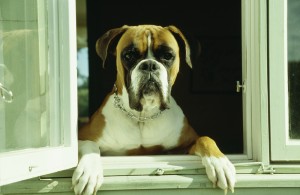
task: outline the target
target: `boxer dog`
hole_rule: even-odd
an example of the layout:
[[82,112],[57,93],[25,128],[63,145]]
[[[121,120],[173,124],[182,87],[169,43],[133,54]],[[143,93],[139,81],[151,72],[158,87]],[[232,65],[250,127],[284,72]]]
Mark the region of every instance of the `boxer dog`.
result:
[[168,26],[164,27],[152,25],[125,26],[119,28],[111,29],[98,39],[96,45],[96,50],[104,65],[111,50],[114,54],[117,72],[116,80],[112,90],[106,97],[103,103],[93,115],[89,123],[79,130],[79,151],[80,159],[78,165],[73,174],[72,183],[75,194],[95,195],[103,182],[103,168],[101,164],[101,155],[143,155],[182,153],[201,156],[202,164],[206,167],[206,172],[213,185],[225,190],[229,189],[233,192],[235,181],[235,167],[219,149],[214,141],[206,136],[199,137],[190,125],[182,110],[171,95],[171,90],[182,62],[192,67],[189,44],[183,33],[176,26]]

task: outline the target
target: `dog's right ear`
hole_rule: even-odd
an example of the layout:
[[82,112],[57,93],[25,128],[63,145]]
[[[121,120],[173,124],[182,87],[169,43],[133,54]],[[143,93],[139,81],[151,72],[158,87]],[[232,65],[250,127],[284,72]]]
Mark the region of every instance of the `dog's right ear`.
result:
[[98,55],[99,55],[102,60],[103,67],[104,67],[108,52],[108,51],[113,40],[117,38],[117,37],[120,38],[120,36],[117,36],[122,34],[129,28],[127,27],[129,26],[125,25],[119,28],[115,28],[108,31],[97,40],[96,45],[96,51]]

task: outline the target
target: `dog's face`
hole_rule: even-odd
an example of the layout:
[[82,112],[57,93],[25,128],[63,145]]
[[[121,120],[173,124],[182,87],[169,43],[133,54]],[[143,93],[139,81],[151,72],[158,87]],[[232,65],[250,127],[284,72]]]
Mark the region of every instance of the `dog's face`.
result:
[[[165,27],[150,25],[142,25],[138,26],[124,26],[120,28],[109,31],[97,41],[97,51],[103,61],[105,61],[108,49],[113,39],[118,39],[115,49],[117,72],[118,72],[117,81],[118,88],[123,88],[124,85],[129,95],[129,104],[131,108],[141,112],[145,105],[151,105],[151,107],[158,107],[163,110],[168,108],[169,98],[171,91],[171,89],[176,79],[177,74],[179,70],[180,60],[181,57],[185,57],[187,64],[191,66],[190,60],[188,43],[182,33],[174,26]],[[183,50],[183,56],[180,56],[180,50]]]

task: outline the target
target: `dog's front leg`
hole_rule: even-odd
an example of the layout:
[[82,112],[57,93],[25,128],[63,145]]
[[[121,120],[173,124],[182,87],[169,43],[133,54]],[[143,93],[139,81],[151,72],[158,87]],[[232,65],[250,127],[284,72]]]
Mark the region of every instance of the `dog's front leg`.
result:
[[99,147],[96,142],[90,141],[79,141],[79,155],[80,159],[78,165],[73,174],[72,181],[73,188],[76,195],[87,195],[96,194],[103,182],[103,169],[100,156],[100,151]]
[[235,176],[236,173],[234,165],[230,162],[228,158],[220,151],[215,142],[215,141],[208,137],[204,136],[203,137],[199,137],[196,141],[196,142],[192,147],[189,152],[191,154],[195,154],[201,157],[203,165],[205,166],[208,177],[213,183],[214,186],[218,186],[219,187],[225,191],[225,195],[227,193],[227,189],[230,189],[233,193],[234,189],[234,186],[236,181]]

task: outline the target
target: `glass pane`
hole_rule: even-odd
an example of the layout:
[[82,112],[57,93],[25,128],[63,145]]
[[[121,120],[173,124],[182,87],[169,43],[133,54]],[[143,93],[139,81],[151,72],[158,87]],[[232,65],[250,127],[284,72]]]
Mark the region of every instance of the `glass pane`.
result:
[[288,70],[289,92],[289,110],[290,126],[289,133],[291,139],[300,139],[300,0],[288,0]]
[[76,19],[77,29],[76,33],[77,39],[77,76],[78,106],[78,126],[79,128],[86,124],[89,120],[89,64],[89,55],[87,39],[87,24],[86,1],[77,1],[76,12]]
[[[0,152],[5,152],[13,150],[59,145],[61,139],[57,132],[53,131],[57,128],[59,116],[57,109],[58,105],[52,105],[51,102],[58,102],[53,95],[54,93],[58,98],[59,90],[53,85],[57,71],[54,66],[49,66],[48,61],[48,54],[51,47],[48,43],[49,37],[52,36],[48,31],[48,17],[46,1],[36,0],[0,0],[0,82],[2,86],[0,90]],[[13,99],[10,103],[4,96],[5,91],[12,91]],[[52,139],[54,134],[56,139]]]
[[[79,124],[78,122],[79,127],[83,125],[88,122],[89,112],[89,98],[88,100],[89,94],[89,86],[88,81],[89,77],[88,62],[88,48],[86,47],[82,47],[77,49],[77,76],[78,96],[78,116]],[[78,32],[77,37],[79,36]],[[76,46],[79,47],[81,46]]]

